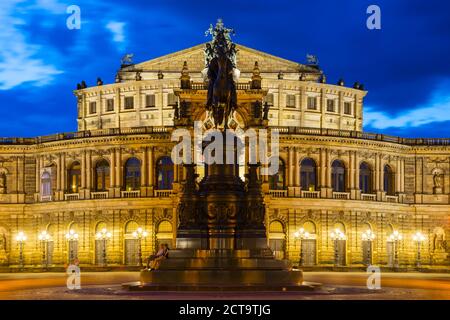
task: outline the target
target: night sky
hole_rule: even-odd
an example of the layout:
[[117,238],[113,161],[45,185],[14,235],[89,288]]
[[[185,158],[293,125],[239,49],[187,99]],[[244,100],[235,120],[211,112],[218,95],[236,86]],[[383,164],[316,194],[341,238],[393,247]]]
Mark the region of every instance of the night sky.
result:
[[[36,136],[59,132],[76,131],[76,100],[72,92],[78,82],[84,79],[88,85],[94,85],[96,77],[100,76],[106,83],[112,83],[123,53],[134,53],[134,62],[140,62],[205,42],[204,31],[221,16],[226,26],[236,29],[234,42],[304,64],[306,53],[317,55],[329,83],[336,83],[341,76],[349,87],[356,81],[362,82],[369,92],[365,100],[365,131],[410,137],[450,137],[450,1],[382,0],[326,1],[322,0],[300,1],[252,1],[248,0],[230,1],[167,1],[115,1],[1,0],[0,5],[0,98],[3,117],[0,123],[0,136]],[[367,7],[373,3],[381,8],[381,30],[370,30],[366,27]],[[81,8],[81,30],[70,30],[66,27],[67,7],[74,4]]]

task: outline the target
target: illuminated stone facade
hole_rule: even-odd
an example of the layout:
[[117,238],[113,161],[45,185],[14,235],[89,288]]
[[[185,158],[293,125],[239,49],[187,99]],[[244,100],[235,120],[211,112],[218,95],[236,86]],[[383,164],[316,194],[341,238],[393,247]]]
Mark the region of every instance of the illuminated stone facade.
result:
[[[450,206],[450,139],[406,139],[362,132],[364,89],[357,83],[350,88],[341,83],[335,85],[327,84],[323,73],[318,66],[299,64],[238,45],[237,67],[241,72],[237,95],[245,96],[254,75],[259,73],[262,78],[262,89],[268,91],[265,100],[270,106],[268,117],[270,127],[280,132],[280,173],[274,177],[262,177],[267,209],[266,223],[270,247],[278,258],[284,257],[304,266],[330,266],[336,263],[343,266],[358,267],[370,262],[384,266],[414,266],[417,261],[417,243],[413,241],[413,234],[420,230],[427,238],[421,245],[421,265],[449,266]],[[0,267],[17,267],[20,263],[20,249],[15,235],[22,230],[27,237],[23,247],[23,262],[26,267],[62,266],[72,257],[78,257],[82,266],[104,265],[103,243],[94,236],[104,227],[112,234],[106,245],[107,262],[109,266],[138,265],[139,242],[133,235],[139,226],[150,233],[142,242],[142,256],[150,254],[160,242],[175,244],[177,219],[175,212],[184,169],[171,163],[173,119],[179,104],[181,73],[188,75],[192,88],[204,89],[201,72],[204,67],[204,45],[191,48],[138,64],[122,66],[116,76],[116,83],[84,88],[75,91],[78,103],[78,132],[31,138],[0,138]],[[345,235],[345,240],[334,241],[330,234],[338,227]],[[369,229],[376,235],[370,246],[362,236]],[[246,108],[239,116],[243,128],[250,117]],[[51,236],[49,242],[40,241],[38,236],[44,230]],[[294,235],[302,227],[309,233],[303,240]],[[72,229],[78,236],[77,241],[69,241],[65,236]],[[388,237],[395,232],[402,234],[402,240],[395,242]]]

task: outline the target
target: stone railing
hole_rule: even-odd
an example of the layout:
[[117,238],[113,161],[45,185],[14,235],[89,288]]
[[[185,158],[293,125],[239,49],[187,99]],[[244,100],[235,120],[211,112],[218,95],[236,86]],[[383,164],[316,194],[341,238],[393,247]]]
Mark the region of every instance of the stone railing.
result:
[[[405,138],[392,136],[381,134],[377,134],[358,131],[340,130],[336,129],[318,128],[295,127],[279,126],[271,126],[270,128],[276,130],[282,134],[295,134],[319,136],[341,137],[387,142],[412,146],[450,146],[450,138]],[[76,132],[62,133],[32,138],[0,138],[0,145],[30,145],[56,141],[74,139],[107,136],[140,134],[163,133],[168,133],[170,127],[162,126],[156,127],[119,128],[114,128],[80,131]],[[241,90],[250,89],[250,83],[240,83],[237,88]],[[192,83],[193,88],[197,86],[204,88],[204,84]]]
[[68,201],[79,200],[79,193],[72,193],[68,194],[64,194],[64,200]]
[[370,133],[358,131],[340,130],[336,129],[318,128],[292,127],[280,126],[271,127],[269,128],[278,130],[282,134],[300,134],[305,135],[326,136],[339,137],[354,138],[366,140],[373,140],[415,146],[421,145],[436,146],[450,146],[450,138],[405,138],[392,136],[381,134]]
[[172,195],[172,190],[154,190],[154,195],[155,197],[164,198],[170,197],[171,193]]
[[301,193],[301,197],[304,198],[320,198],[320,191],[314,191],[302,190]]
[[140,190],[134,190],[132,191],[121,191],[121,197],[124,198],[139,198],[140,196]]
[[342,199],[349,200],[350,198],[350,193],[346,192],[333,192],[333,199]]
[[91,199],[107,199],[109,196],[109,192],[107,191],[102,191],[100,192],[92,192],[90,193],[91,197]]
[[52,199],[54,198],[50,195],[45,195],[47,196],[41,196],[40,199],[42,202],[46,202],[54,200]]
[[386,195],[386,202],[397,203],[398,203],[399,198],[398,196],[394,196]]
[[361,200],[368,201],[376,201],[376,194],[367,194],[361,193]]
[[287,197],[288,193],[287,194],[287,190],[269,190],[270,197],[271,196],[275,198],[282,198]]

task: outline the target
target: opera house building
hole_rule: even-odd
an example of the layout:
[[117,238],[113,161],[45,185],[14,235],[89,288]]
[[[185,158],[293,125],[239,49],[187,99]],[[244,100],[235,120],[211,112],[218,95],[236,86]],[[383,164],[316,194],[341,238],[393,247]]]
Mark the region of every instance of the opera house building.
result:
[[[361,83],[328,82],[324,71],[315,63],[301,64],[236,44],[236,60],[240,75],[236,88],[237,94],[236,126],[245,129],[252,126],[255,118],[262,117],[256,111],[253,90],[257,89],[263,98],[260,103],[268,106],[266,113],[268,126],[279,133],[279,171],[273,175],[259,177],[262,184],[268,245],[277,259],[287,259],[304,269],[329,267],[358,268],[371,264],[387,268],[449,268],[450,256],[450,139],[412,139],[363,132],[364,100],[367,93]],[[171,152],[174,145],[171,136],[178,119],[188,114],[191,120],[205,121],[204,105],[207,89],[202,72],[205,67],[205,45],[204,44],[139,63],[123,62],[112,84],[104,84],[101,79],[81,83],[75,91],[78,131],[31,138],[0,138],[0,271],[24,269],[60,268],[76,257],[82,267],[136,267],[162,243],[176,246],[178,220],[177,211],[186,170],[172,161]],[[248,168],[245,162],[240,171],[243,181]],[[198,179],[202,179],[203,168],[197,167]]]

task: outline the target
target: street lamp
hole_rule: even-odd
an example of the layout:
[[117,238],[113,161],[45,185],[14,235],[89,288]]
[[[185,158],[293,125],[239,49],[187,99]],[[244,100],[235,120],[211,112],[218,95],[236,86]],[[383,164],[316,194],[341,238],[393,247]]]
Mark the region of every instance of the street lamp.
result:
[[79,235],[72,229],[70,229],[68,233],[65,236],[69,243],[70,256],[69,257],[70,261],[68,262],[72,262],[74,259],[74,244],[78,241]]
[[111,237],[112,236],[110,232],[107,232],[107,229],[105,228],[104,227],[101,231],[96,234],[96,239],[102,241],[103,243],[103,250],[102,254],[103,258],[103,265],[106,266],[107,266],[106,248],[107,242]]
[[375,238],[375,234],[369,229],[362,233],[362,240],[367,242],[369,246],[369,247],[366,253],[367,255],[367,265],[371,265],[372,263],[372,243]]
[[396,229],[388,238],[388,240],[392,242],[394,247],[394,267],[396,267],[396,269],[399,265],[398,256],[398,242],[402,240],[403,238],[403,237]]
[[142,266],[142,253],[141,242],[143,238],[147,237],[148,233],[148,232],[143,230],[140,226],[136,231],[132,234],[134,238],[138,240],[138,250],[139,266]]
[[47,231],[42,231],[38,236],[38,240],[41,242],[43,250],[42,253],[42,263],[46,270],[48,267],[48,242],[51,241],[51,238]]
[[23,231],[19,231],[16,237],[16,241],[18,242],[19,246],[19,265],[22,269],[24,266],[24,256],[23,254],[24,244],[27,239],[27,238]]
[[427,238],[419,231],[413,235],[413,242],[414,240],[417,244],[417,260],[416,265],[417,263],[417,268],[420,268],[421,264],[421,243]]
[[294,233],[294,238],[300,242],[300,251],[299,256],[300,254],[299,261],[300,266],[302,266],[304,261],[303,257],[302,240],[304,239],[308,239],[309,237],[309,232],[305,231],[304,228],[300,228],[299,230]]
[[339,266],[339,260],[338,241],[342,240],[346,240],[346,236],[345,235],[340,229],[336,228],[332,233],[331,231],[331,238],[334,242],[335,256],[335,265],[336,267]]

